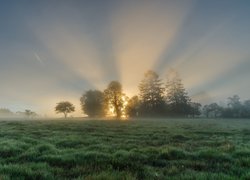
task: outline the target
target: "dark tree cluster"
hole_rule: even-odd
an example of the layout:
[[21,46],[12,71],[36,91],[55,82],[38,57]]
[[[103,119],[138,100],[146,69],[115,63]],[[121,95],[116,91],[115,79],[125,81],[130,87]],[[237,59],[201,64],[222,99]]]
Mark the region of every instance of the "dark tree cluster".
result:
[[177,73],[173,73],[167,77],[167,80],[165,84],[161,80],[156,72],[152,71],[149,71],[145,73],[144,77],[139,86],[140,95],[139,93],[140,101],[139,116],[170,116],[181,117],[196,116],[200,115],[200,109],[201,105],[198,103],[192,102],[182,83],[181,79]]
[[[114,116],[118,118],[125,117],[199,117],[201,116],[209,118],[250,118],[250,100],[241,102],[238,94],[228,98],[228,102],[227,107],[220,106],[216,103],[212,103],[204,106],[197,102],[192,102],[184,86],[180,77],[177,72],[173,70],[167,76],[165,84],[156,72],[150,70],[145,73],[143,78],[138,86],[139,90],[139,94],[129,98],[126,95],[123,91],[121,83],[117,81],[113,81],[108,84],[107,88],[102,91],[98,90],[89,90],[84,93],[80,99],[82,111],[90,117],[99,117]],[[64,101],[57,104],[55,111],[58,113],[63,113],[67,118],[67,114],[75,111],[75,107],[70,102]]]
[[232,96],[234,97],[229,97],[227,107],[225,107],[221,106],[216,103],[212,103],[203,107],[203,113],[206,117],[219,118],[219,117],[224,118],[250,118],[250,100],[247,100],[243,102],[240,101],[240,97],[237,95]]
[[123,92],[122,87],[120,83],[116,81],[111,81],[108,86],[103,92],[98,90],[89,90],[84,93],[80,99],[81,105],[83,112],[89,116],[90,117],[100,117],[107,116],[110,114],[112,114],[119,118],[124,115],[125,115],[125,101],[127,98]]
[[6,108],[0,108],[0,118],[25,118],[23,117],[30,118],[34,118],[38,116],[39,115],[35,112],[28,109],[27,109],[23,112],[17,111],[19,112],[13,112],[10,110]]
[[200,110],[201,106],[199,103],[192,102],[187,93],[178,75],[177,75],[172,78],[168,78],[167,82],[164,84],[157,73],[153,71],[147,71],[139,85],[139,95],[133,96],[132,98],[128,98],[124,93],[122,89],[122,85],[116,81],[112,81],[103,92],[98,90],[90,90],[85,92],[80,99],[83,112],[90,117],[100,117],[107,116],[111,113],[118,118],[123,117],[147,117],[152,116],[156,117],[163,116],[179,116],[186,117],[190,116],[194,117],[201,114]]
[[86,113],[89,117],[104,116],[106,112],[105,104],[104,93],[100,91],[96,90],[90,90],[86,92],[80,99],[82,110],[82,111]]

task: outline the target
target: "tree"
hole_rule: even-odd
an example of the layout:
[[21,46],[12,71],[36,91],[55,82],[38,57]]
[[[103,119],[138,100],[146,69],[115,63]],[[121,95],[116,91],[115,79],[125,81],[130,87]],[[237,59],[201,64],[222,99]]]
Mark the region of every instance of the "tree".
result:
[[211,111],[209,105],[205,105],[203,108],[203,113],[205,114],[206,118],[208,118]]
[[213,117],[216,118],[222,115],[224,111],[223,108],[216,103],[212,103],[208,105],[206,105],[204,106],[203,111],[207,118],[209,117]]
[[67,101],[63,101],[58,103],[57,104],[55,108],[56,113],[63,113],[65,118],[66,118],[68,113],[71,113],[75,111],[75,108],[72,103],[71,103]]
[[222,111],[223,108],[221,107],[216,103],[213,103],[209,105],[211,110],[212,113],[213,111],[213,116],[216,118],[219,116]]
[[119,82],[115,81],[112,81],[104,91],[105,102],[109,107],[114,109],[114,112],[117,118],[120,118],[122,115],[124,107],[125,99],[125,95],[122,91],[122,86]]
[[190,102],[189,107],[190,105],[190,113],[192,116],[193,117],[201,115],[201,106],[203,106],[199,103],[194,102]]
[[245,118],[249,118],[250,116],[250,100],[246,100],[245,102],[244,100],[243,109],[243,117]]
[[235,117],[241,117],[242,111],[242,105],[240,101],[240,97],[237,95],[232,96],[234,97],[230,97],[229,96],[228,101],[229,99],[228,106],[232,112],[231,112],[234,118]]
[[106,111],[104,100],[104,93],[100,91],[96,90],[88,90],[90,91],[86,91],[80,99],[81,105],[83,112],[89,116],[90,117],[100,116],[104,116]]
[[188,95],[177,72],[172,72],[172,77],[169,76],[167,80],[166,87],[166,93],[167,93],[166,97],[166,101],[167,103],[171,114],[177,116],[185,116],[189,114],[190,108],[189,103],[190,105],[191,100]]
[[138,116],[138,112],[140,105],[139,99],[138,96],[133,96],[133,97],[129,99],[125,109],[126,113],[126,115],[130,117],[134,117]]
[[159,78],[159,76],[156,72],[149,70],[144,74],[144,78],[139,85],[139,97],[141,102],[140,111],[141,115],[152,115],[156,116],[163,115],[165,111],[164,91],[165,90],[163,86],[163,84]]
[[33,118],[38,115],[34,112],[28,109],[26,109],[24,113],[26,117],[27,116],[29,118]]

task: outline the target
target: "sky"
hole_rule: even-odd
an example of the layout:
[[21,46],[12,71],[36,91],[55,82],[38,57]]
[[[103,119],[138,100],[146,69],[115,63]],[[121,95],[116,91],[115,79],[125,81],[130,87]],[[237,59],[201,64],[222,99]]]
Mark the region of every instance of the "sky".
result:
[[75,104],[77,110],[72,116],[82,116],[79,99],[84,92],[90,89],[96,89],[103,90],[111,80],[116,80],[122,83],[124,91],[130,96],[138,93],[138,85],[147,70],[155,70],[164,82],[167,73],[172,67],[178,71],[185,87],[193,100],[203,103],[216,102],[225,103],[226,98],[238,93],[242,100],[250,99],[250,20],[250,1],[246,0],[129,0],[29,0],[2,0],[0,8],[0,108],[10,108],[13,111],[22,111],[30,109],[42,115],[55,116],[54,109],[57,102],[67,100]]

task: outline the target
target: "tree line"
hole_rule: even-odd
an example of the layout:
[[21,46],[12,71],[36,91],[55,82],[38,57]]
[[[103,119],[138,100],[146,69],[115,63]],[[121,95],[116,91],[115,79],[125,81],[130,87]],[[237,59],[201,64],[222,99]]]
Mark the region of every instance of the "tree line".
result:
[[[240,102],[240,98],[236,95],[229,98],[229,102],[227,107],[219,106],[216,102],[203,107],[200,103],[192,101],[187,92],[178,73],[174,71],[169,75],[164,83],[157,73],[150,70],[145,73],[143,78],[138,86],[139,94],[129,98],[123,91],[121,83],[117,81],[110,82],[104,91],[96,90],[88,90],[80,97],[81,108],[84,113],[90,117],[99,117],[114,116],[118,118],[125,117],[199,117],[202,115],[206,117],[211,117],[216,118],[220,117],[227,118],[250,118],[250,100],[248,100],[243,103]],[[68,113],[72,112],[76,109],[71,102],[59,102],[56,107],[56,112],[63,112],[66,118]]]
[[234,95],[234,96],[228,98],[228,102],[227,107],[225,107],[221,106],[216,103],[212,103],[203,107],[203,112],[205,116],[205,117],[220,118],[250,118],[250,100],[247,100],[242,102],[241,103],[240,98],[238,95]]
[[10,110],[6,108],[0,108],[0,117],[5,118],[21,118],[19,117],[24,118],[24,117],[29,118],[33,118],[38,117],[38,114],[35,112],[28,109],[27,109],[23,112],[19,111],[17,112],[13,112]]
[[[250,118],[250,100],[241,101],[239,96],[235,95],[228,98],[228,102],[226,106],[219,105],[218,103],[213,103],[202,106],[200,103],[192,101],[187,92],[178,73],[174,70],[169,76],[168,74],[165,84],[156,72],[150,70],[145,73],[143,78],[138,86],[139,94],[135,95],[130,98],[124,93],[121,83],[117,81],[110,82],[104,91],[96,90],[89,90],[83,93],[84,94],[80,97],[80,101],[82,112],[90,117],[101,117],[114,116],[118,118],[125,117],[195,117],[218,118]],[[28,109],[23,112],[18,112],[14,113],[6,108],[0,108],[0,117],[26,117],[31,118],[38,117],[38,114]],[[63,101],[56,104],[55,111],[58,113],[63,113],[65,118],[66,118],[68,114],[76,111],[74,106],[71,102]]]
[[129,99],[123,91],[122,86],[118,81],[114,81],[110,82],[108,86],[104,91],[96,90],[92,90],[86,91],[80,99],[83,112],[89,116],[92,117],[98,116],[101,117],[109,115],[110,111],[114,115],[118,118],[123,117],[148,117],[155,116],[153,117],[168,116],[186,116],[190,115],[194,116],[199,115],[199,110],[200,104],[191,101],[181,81],[181,80],[177,74],[172,78],[167,80],[166,84],[164,84],[157,73],[153,71],[147,71],[144,76],[144,77],[138,86],[139,90],[139,94],[134,96]]

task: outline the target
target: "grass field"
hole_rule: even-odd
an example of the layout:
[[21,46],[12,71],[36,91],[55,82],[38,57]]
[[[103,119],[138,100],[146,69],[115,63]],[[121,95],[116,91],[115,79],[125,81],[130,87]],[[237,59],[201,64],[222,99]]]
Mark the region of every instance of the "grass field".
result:
[[126,179],[241,179],[250,179],[250,120],[235,120],[184,119],[148,120],[113,121],[95,120],[75,120],[20,121],[0,121],[0,179],[115,179],[119,180]]

